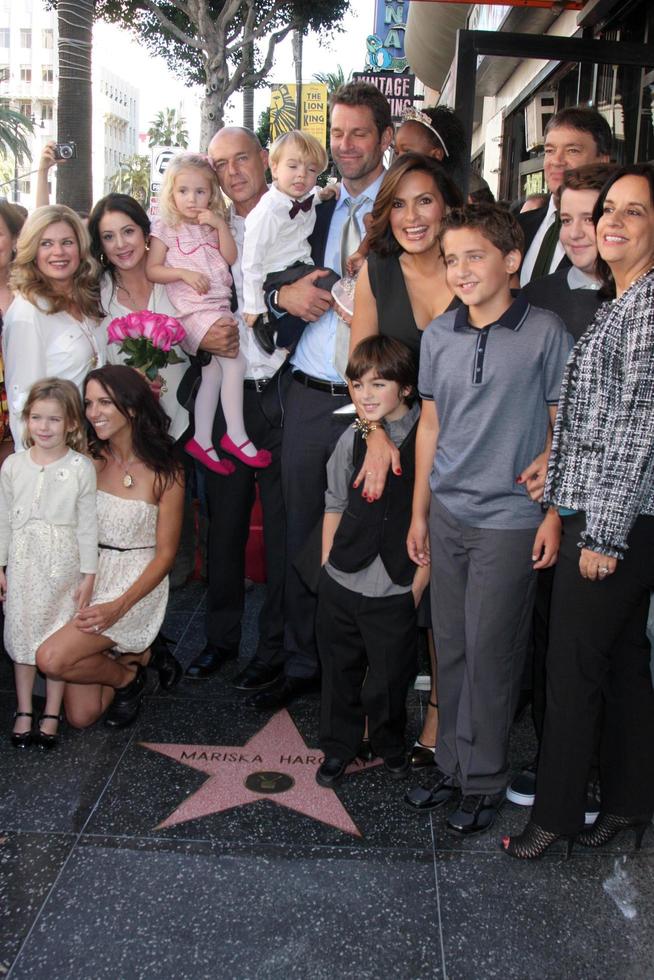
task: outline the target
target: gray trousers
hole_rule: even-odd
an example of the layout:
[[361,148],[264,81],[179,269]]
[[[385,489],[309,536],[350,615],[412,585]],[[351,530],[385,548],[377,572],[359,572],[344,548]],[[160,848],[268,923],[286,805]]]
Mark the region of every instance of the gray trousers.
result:
[[465,794],[496,793],[506,786],[508,775],[507,753],[509,733],[519,695],[529,638],[536,583],[531,557],[536,530],[496,530],[469,527],[456,520],[432,495],[430,518],[432,620],[437,656],[439,727],[435,759],[442,771],[457,780]]

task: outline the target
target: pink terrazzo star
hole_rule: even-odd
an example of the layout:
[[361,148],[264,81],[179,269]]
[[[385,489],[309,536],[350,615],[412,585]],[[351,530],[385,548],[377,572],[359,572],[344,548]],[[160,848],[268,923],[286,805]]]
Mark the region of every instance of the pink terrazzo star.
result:
[[[316,770],[323,758],[321,752],[308,747],[287,710],[282,708],[244,746],[224,746],[157,743],[140,743],[144,747],[205,773],[211,777],[155,829],[160,829],[265,799],[308,816],[344,832],[360,837],[361,833],[334,791],[320,786],[315,781]],[[349,775],[381,764],[381,760],[376,759],[366,763],[356,760],[346,769]]]

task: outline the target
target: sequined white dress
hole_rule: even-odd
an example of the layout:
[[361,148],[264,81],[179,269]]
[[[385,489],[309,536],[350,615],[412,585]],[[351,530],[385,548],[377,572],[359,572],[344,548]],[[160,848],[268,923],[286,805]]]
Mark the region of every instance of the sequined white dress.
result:
[[[123,594],[142,573],[155,554],[158,506],[141,500],[123,498],[98,490],[97,495],[98,537],[100,545],[98,569],[92,603],[108,602]],[[168,577],[133,607],[119,620],[103,633],[110,638],[121,653],[140,653],[148,648],[158,633],[164,618],[168,597]]]

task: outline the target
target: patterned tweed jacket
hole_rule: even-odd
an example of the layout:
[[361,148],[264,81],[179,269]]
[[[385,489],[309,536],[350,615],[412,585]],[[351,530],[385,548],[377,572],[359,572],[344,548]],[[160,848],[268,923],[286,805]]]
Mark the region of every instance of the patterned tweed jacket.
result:
[[627,547],[627,538],[638,514],[654,515],[654,270],[650,270],[614,301],[601,306],[592,325],[571,351],[562,384],[544,497],[547,503],[586,512],[586,529],[579,544],[608,556],[622,558]]

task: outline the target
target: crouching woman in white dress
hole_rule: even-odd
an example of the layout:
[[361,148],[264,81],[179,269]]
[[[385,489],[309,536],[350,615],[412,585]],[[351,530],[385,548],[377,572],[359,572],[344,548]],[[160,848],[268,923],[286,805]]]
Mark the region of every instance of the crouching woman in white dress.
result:
[[170,688],[181,678],[181,667],[167,651],[158,650],[154,658],[149,649],[162,624],[168,596],[168,574],[176,553],[180,533],[184,494],[183,475],[173,453],[173,440],[168,434],[169,420],[144,379],[130,367],[109,365],[89,373],[84,386],[84,401],[89,430],[89,446],[97,471],[99,563],[91,605],[77,613],[71,622],[48,638],[37,651],[37,664],[47,677],[67,681],[64,704],[67,721],[75,727],[87,727],[109,709],[105,722],[111,727],[123,727],[136,719],[143,698],[145,666],[157,669],[162,686]]

